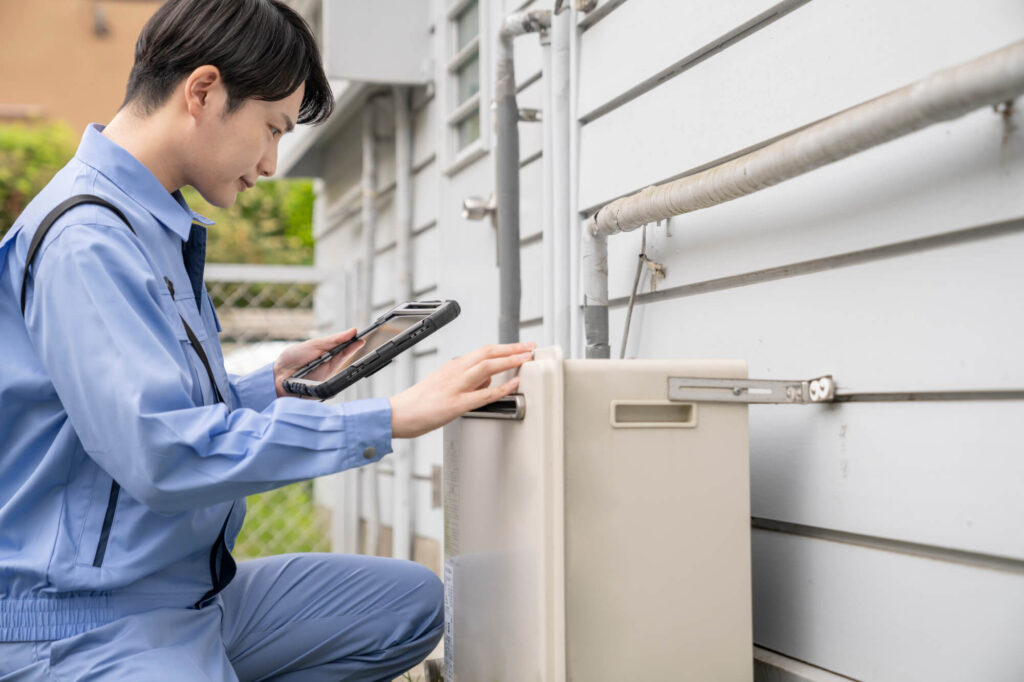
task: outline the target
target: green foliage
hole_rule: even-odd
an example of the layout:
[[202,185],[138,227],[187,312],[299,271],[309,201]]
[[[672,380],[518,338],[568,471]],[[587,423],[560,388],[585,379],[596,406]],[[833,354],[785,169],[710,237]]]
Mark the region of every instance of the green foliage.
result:
[[74,134],[66,124],[46,121],[0,125],[0,237],[4,234],[29,202],[49,181],[58,170],[73,156],[75,147]]
[[313,210],[313,182],[306,180],[261,181],[239,196],[235,204],[228,209],[220,209],[208,204],[193,188],[184,188],[183,195],[193,209],[218,223],[208,231],[207,260],[213,262],[291,264],[311,264],[313,260],[312,216]]
[[[313,210],[313,187],[309,180],[278,180],[261,182],[239,196],[234,206],[228,209],[215,208],[203,200],[193,188],[184,188],[183,193],[190,207],[218,223],[209,230],[207,258],[212,262],[287,264],[311,264],[313,260],[312,216]],[[32,122],[0,125],[0,237],[7,230],[29,202],[74,154],[76,142],[73,132],[66,124],[41,120]]]
[[326,521],[318,517],[313,501],[313,485],[310,480],[248,497],[246,520],[236,542],[233,554],[239,560],[279,554],[301,552],[329,552],[331,547]]

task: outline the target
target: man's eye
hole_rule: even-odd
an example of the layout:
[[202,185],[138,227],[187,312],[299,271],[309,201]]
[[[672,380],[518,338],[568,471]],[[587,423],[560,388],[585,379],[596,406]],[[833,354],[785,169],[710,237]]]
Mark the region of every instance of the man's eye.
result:
[[276,137],[277,136],[281,135],[281,131],[275,127],[271,126],[270,129],[272,133],[272,135]]

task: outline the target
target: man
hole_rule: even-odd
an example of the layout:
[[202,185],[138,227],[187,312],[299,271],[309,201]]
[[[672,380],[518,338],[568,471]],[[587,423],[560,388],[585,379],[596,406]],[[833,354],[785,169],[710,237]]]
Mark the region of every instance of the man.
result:
[[[4,340],[0,374],[0,680],[389,680],[420,661],[435,645],[442,631],[442,589],[434,574],[413,563],[370,557],[316,554],[275,557],[235,565],[228,550],[243,521],[245,495],[376,461],[389,452],[392,437],[414,437],[516,389],[516,380],[491,387],[491,376],[526,362],[531,345],[489,346],[452,361],[418,384],[390,398],[331,405],[285,397],[280,383],[297,368],[353,334],[354,330],[287,349],[274,365],[242,378],[225,375],[213,307],[202,283],[207,221],[187,208],[178,190],[190,184],[214,205],[227,206],[259,177],[274,174],[278,141],[297,122],[321,122],[331,113],[332,98],[312,36],[300,17],[278,0],[169,0],[141,32],[124,105],[107,127],[89,127],[75,157],[32,202],[0,245],[0,325]],[[70,208],[46,233],[25,277],[27,252],[40,223],[56,205],[76,194],[98,195],[110,204]]]

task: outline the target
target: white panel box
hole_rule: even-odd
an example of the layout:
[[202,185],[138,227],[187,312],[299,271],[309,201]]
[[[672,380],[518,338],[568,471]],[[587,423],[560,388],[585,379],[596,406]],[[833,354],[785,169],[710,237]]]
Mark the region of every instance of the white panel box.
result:
[[323,4],[324,46],[324,62],[329,77],[363,82],[418,85],[428,83],[432,77],[430,3],[423,0],[325,0]]
[[748,436],[747,407],[741,404],[670,403],[667,399],[667,378],[674,376],[745,378],[746,364],[736,361],[646,360],[563,360],[556,349],[542,349],[520,370],[520,394],[453,422],[444,431],[445,503],[446,661],[448,682],[679,680],[749,682],[752,678]]

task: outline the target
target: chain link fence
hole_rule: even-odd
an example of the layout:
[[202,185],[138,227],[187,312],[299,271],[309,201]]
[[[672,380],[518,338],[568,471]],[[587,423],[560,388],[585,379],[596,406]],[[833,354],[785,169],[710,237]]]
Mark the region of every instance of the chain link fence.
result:
[[[241,374],[255,370],[273,360],[286,345],[308,339],[314,327],[313,304],[318,278],[313,268],[300,266],[269,266],[222,264],[208,264],[205,279],[222,328],[221,341],[228,372]],[[248,497],[246,519],[233,554],[242,560],[284,553],[330,551],[330,514],[315,504],[312,481],[306,481]]]

